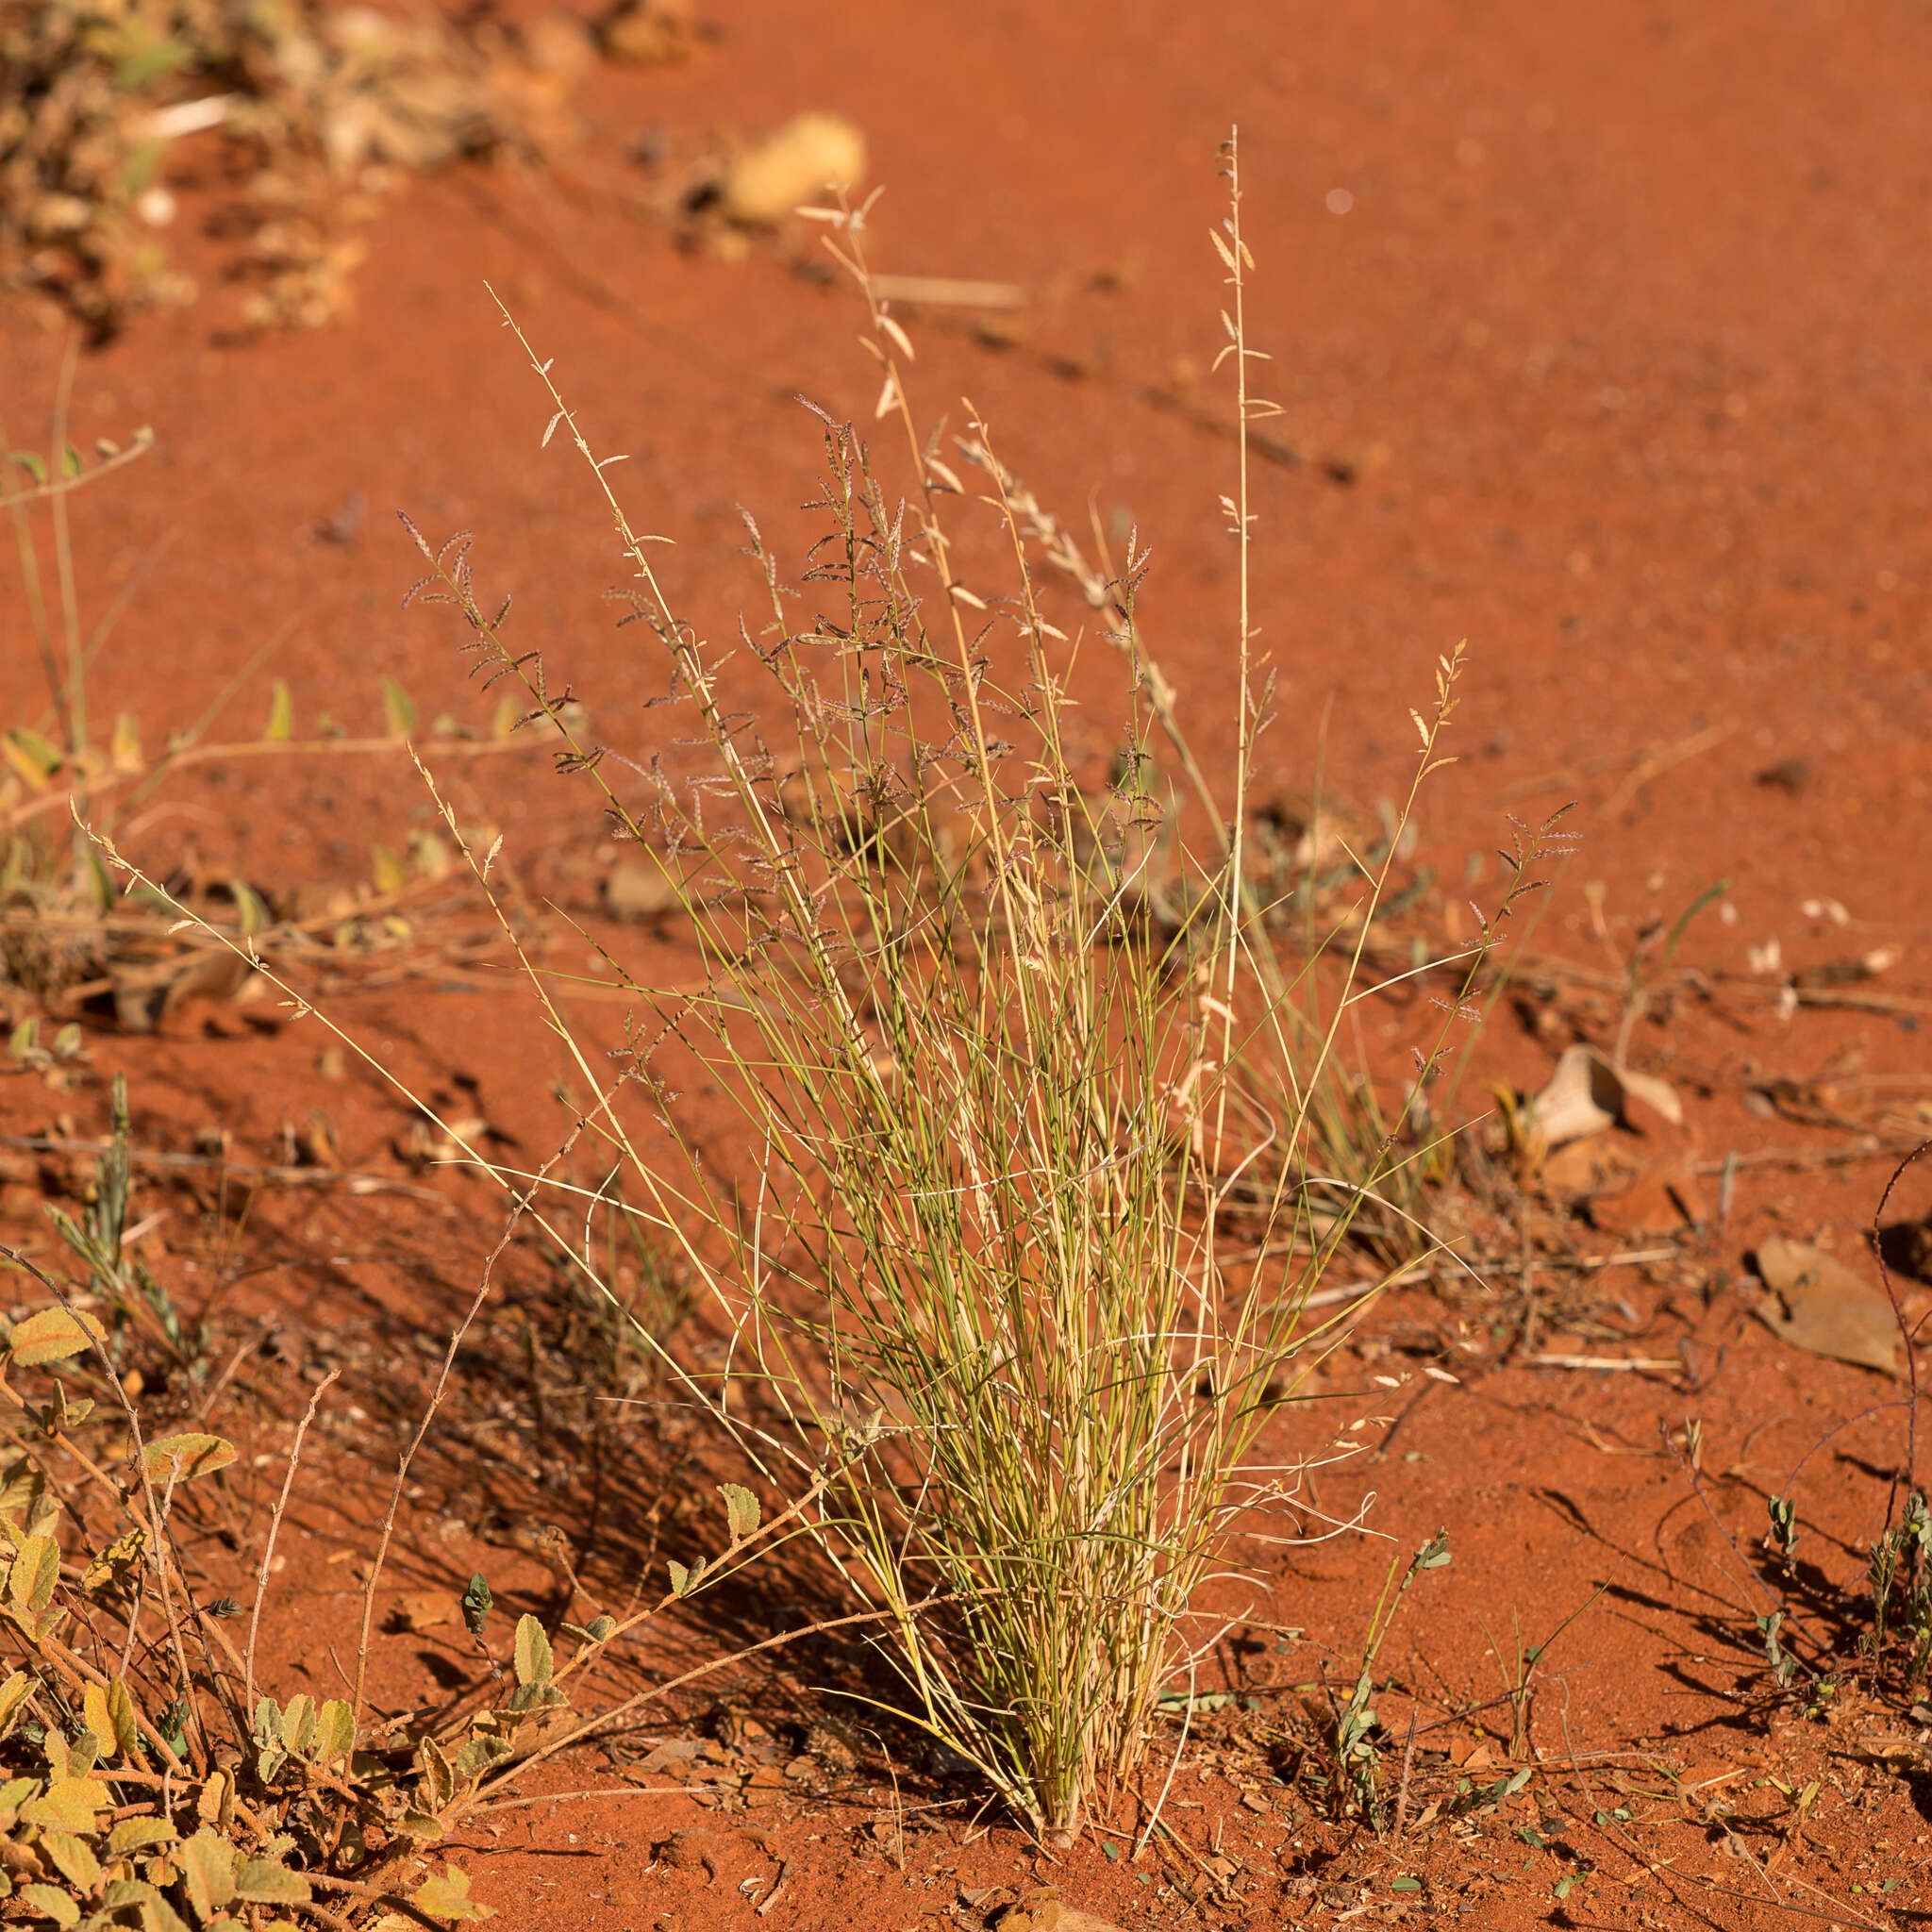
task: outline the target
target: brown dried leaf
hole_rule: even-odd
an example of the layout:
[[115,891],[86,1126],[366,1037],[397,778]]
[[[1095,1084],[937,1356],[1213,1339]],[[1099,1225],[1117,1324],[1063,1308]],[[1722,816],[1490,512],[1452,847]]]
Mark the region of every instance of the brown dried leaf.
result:
[[408,1592],[400,1597],[391,1611],[391,1623],[393,1630],[410,1633],[423,1632],[457,1623],[459,1618],[459,1600],[445,1591]]
[[1776,1299],[1767,1298],[1755,1312],[1784,1341],[1816,1356],[1867,1367],[1896,1377],[1904,1373],[1897,1320],[1887,1297],[1857,1273],[1817,1248],[1774,1237],[1761,1243],[1757,1254],[1758,1272]]
[[1674,1090],[1663,1080],[1615,1064],[1591,1046],[1580,1044],[1570,1047],[1559,1058],[1547,1084],[1529,1105],[1533,1124],[1551,1147],[1606,1131],[1628,1117],[1632,1100],[1651,1109],[1674,1126],[1683,1124],[1682,1106]]
[[163,1485],[171,1481],[183,1483],[227,1467],[236,1460],[238,1453],[234,1445],[224,1439],[202,1432],[183,1432],[147,1445],[143,1462],[148,1479]]

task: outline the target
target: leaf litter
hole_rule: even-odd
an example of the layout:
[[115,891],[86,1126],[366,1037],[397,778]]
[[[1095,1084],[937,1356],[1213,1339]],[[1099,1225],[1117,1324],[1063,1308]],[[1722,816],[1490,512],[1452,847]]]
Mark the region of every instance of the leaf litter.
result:
[[1905,1374],[1898,1320],[1888,1296],[1840,1261],[1815,1247],[1773,1236],[1759,1244],[1756,1256],[1758,1273],[1771,1292],[1754,1310],[1768,1328],[1790,1345],[1815,1356],[1874,1369],[1897,1378]]

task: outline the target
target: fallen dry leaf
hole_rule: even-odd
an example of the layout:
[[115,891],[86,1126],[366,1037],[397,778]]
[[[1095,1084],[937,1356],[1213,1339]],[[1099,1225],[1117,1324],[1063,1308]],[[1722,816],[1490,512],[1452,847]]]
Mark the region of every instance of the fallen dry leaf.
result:
[[409,1633],[425,1631],[457,1622],[459,1614],[458,1600],[448,1592],[408,1592],[397,1601],[391,1613],[391,1628]]
[[1567,1052],[1549,1084],[1531,1105],[1531,1158],[1541,1145],[1563,1142],[1542,1159],[1535,1176],[1547,1192],[1587,1205],[1591,1223],[1607,1234],[1632,1239],[1675,1234],[1707,1219],[1696,1170],[1697,1136],[1685,1126],[1676,1095],[1659,1079],[1621,1070],[1585,1047]]
[[1662,1079],[1616,1065],[1593,1047],[1580,1044],[1570,1047],[1559,1058],[1547,1083],[1529,1105],[1532,1125],[1552,1148],[1607,1131],[1609,1127],[1631,1120],[1635,1101],[1674,1126],[1683,1124],[1682,1107],[1674,1090]]
[[[1114,1923],[1062,1903],[1050,1887],[1031,1890],[1017,1902],[991,1907],[988,1923],[994,1932],[1122,1932]],[[998,1898],[1004,1889],[990,1889],[978,1896]]]
[[1759,1274],[1773,1293],[1755,1310],[1767,1326],[1791,1345],[1819,1357],[1863,1366],[1895,1376],[1903,1374],[1898,1324],[1889,1300],[1881,1291],[1834,1257],[1809,1246],[1774,1237],[1761,1243],[1756,1256]]
[[1537,1178],[1553,1194],[1574,1197],[1587,1196],[1609,1186],[1629,1184],[1641,1171],[1642,1164],[1634,1145],[1623,1140],[1607,1140],[1592,1136],[1573,1141],[1551,1154],[1539,1169]]

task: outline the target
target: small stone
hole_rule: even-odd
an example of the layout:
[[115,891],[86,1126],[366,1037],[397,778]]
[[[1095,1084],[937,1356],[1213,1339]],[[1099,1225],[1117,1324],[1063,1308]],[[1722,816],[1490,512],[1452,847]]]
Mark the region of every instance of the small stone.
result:
[[1794,797],[1807,790],[1810,782],[1811,771],[1809,761],[1803,758],[1793,757],[1779,760],[1757,773],[1754,781],[1761,787],[1782,791]]
[[677,878],[654,860],[625,860],[616,865],[605,878],[603,891],[606,908],[613,917],[651,922],[667,920],[682,913],[686,903]]

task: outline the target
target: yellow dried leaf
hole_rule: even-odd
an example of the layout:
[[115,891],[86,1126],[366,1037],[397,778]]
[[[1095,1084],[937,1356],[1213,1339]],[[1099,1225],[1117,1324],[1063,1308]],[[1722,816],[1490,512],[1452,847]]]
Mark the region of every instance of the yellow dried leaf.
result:
[[332,1699],[323,1702],[318,1713],[314,1738],[313,1757],[318,1764],[325,1765],[336,1757],[346,1757],[353,1752],[356,1733],[352,1707],[343,1699]]
[[83,1573],[83,1587],[89,1590],[95,1590],[112,1579],[121,1579],[138,1562],[145,1545],[145,1531],[138,1526],[127,1532],[92,1559]]
[[469,1874],[453,1864],[446,1867],[444,1874],[428,1877],[408,1901],[417,1910],[430,1917],[450,1923],[493,1916],[493,1909],[471,1898]]
[[0,1685],[0,1739],[4,1737],[10,1728],[13,1719],[22,1707],[31,1686],[25,1672],[16,1671]]
[[313,1739],[316,1720],[316,1707],[314,1699],[307,1693],[297,1693],[290,1702],[283,1714],[281,1724],[282,1743],[291,1754],[305,1754]]
[[236,1855],[233,1847],[214,1831],[203,1827],[180,1848],[179,1860],[191,1905],[199,1918],[206,1922],[229,1904],[236,1890]]
[[138,1750],[138,1724],[133,1698],[125,1682],[117,1680],[108,1688],[108,1713],[118,1749],[122,1756],[132,1757]]
[[68,1777],[57,1779],[41,1797],[23,1803],[18,1813],[22,1822],[54,1829],[90,1834],[96,1829],[96,1814],[110,1807],[111,1798],[105,1785],[90,1777]]
[[66,1890],[49,1885],[35,1883],[23,1886],[18,1895],[41,1913],[63,1927],[77,1924],[81,1915],[81,1907]]
[[0,737],[0,751],[12,768],[34,791],[43,791],[61,761],[61,753],[41,734],[24,726],[15,726]]
[[242,1859],[236,1866],[234,1880],[235,1899],[251,1903],[276,1905],[307,1902],[311,1896],[308,1882],[299,1874],[275,1862],[258,1859]]
[[38,1842],[69,1883],[84,1895],[92,1894],[99,1885],[103,1874],[99,1861],[90,1845],[79,1836],[60,1830],[42,1830]]
[[108,1850],[111,1857],[125,1857],[171,1840],[179,1836],[175,1828],[165,1817],[151,1816],[125,1819],[115,1825],[108,1838]]
[[13,1361],[24,1368],[40,1366],[78,1354],[95,1341],[104,1341],[106,1331],[95,1318],[81,1311],[57,1307],[42,1309],[15,1324],[8,1336],[8,1351]]
[[186,1482],[226,1467],[238,1458],[235,1446],[224,1439],[205,1433],[184,1432],[147,1445],[143,1465],[150,1479],[158,1482]]
[[108,1690],[105,1686],[91,1682],[85,1686],[83,1693],[83,1716],[86,1728],[95,1740],[98,1757],[110,1757],[116,1753],[119,1742],[109,1712]]
[[115,772],[125,774],[136,774],[145,769],[138,721],[132,714],[121,713],[116,720],[109,747],[109,762]]
[[419,876],[430,879],[441,879],[448,876],[454,866],[454,858],[448,844],[432,833],[417,832],[411,834],[409,843],[412,863]]
[[552,1646],[539,1621],[533,1616],[527,1614],[520,1619],[515,1634],[514,1654],[515,1674],[520,1685],[541,1685],[550,1682],[554,1670]]
[[8,1570],[6,1597],[16,1613],[34,1615],[45,1607],[51,1597],[58,1576],[58,1547],[51,1537],[31,1535],[21,1543]]
[[371,857],[372,876],[377,892],[387,895],[401,891],[408,882],[408,874],[395,854],[387,847],[378,845],[372,848]]

